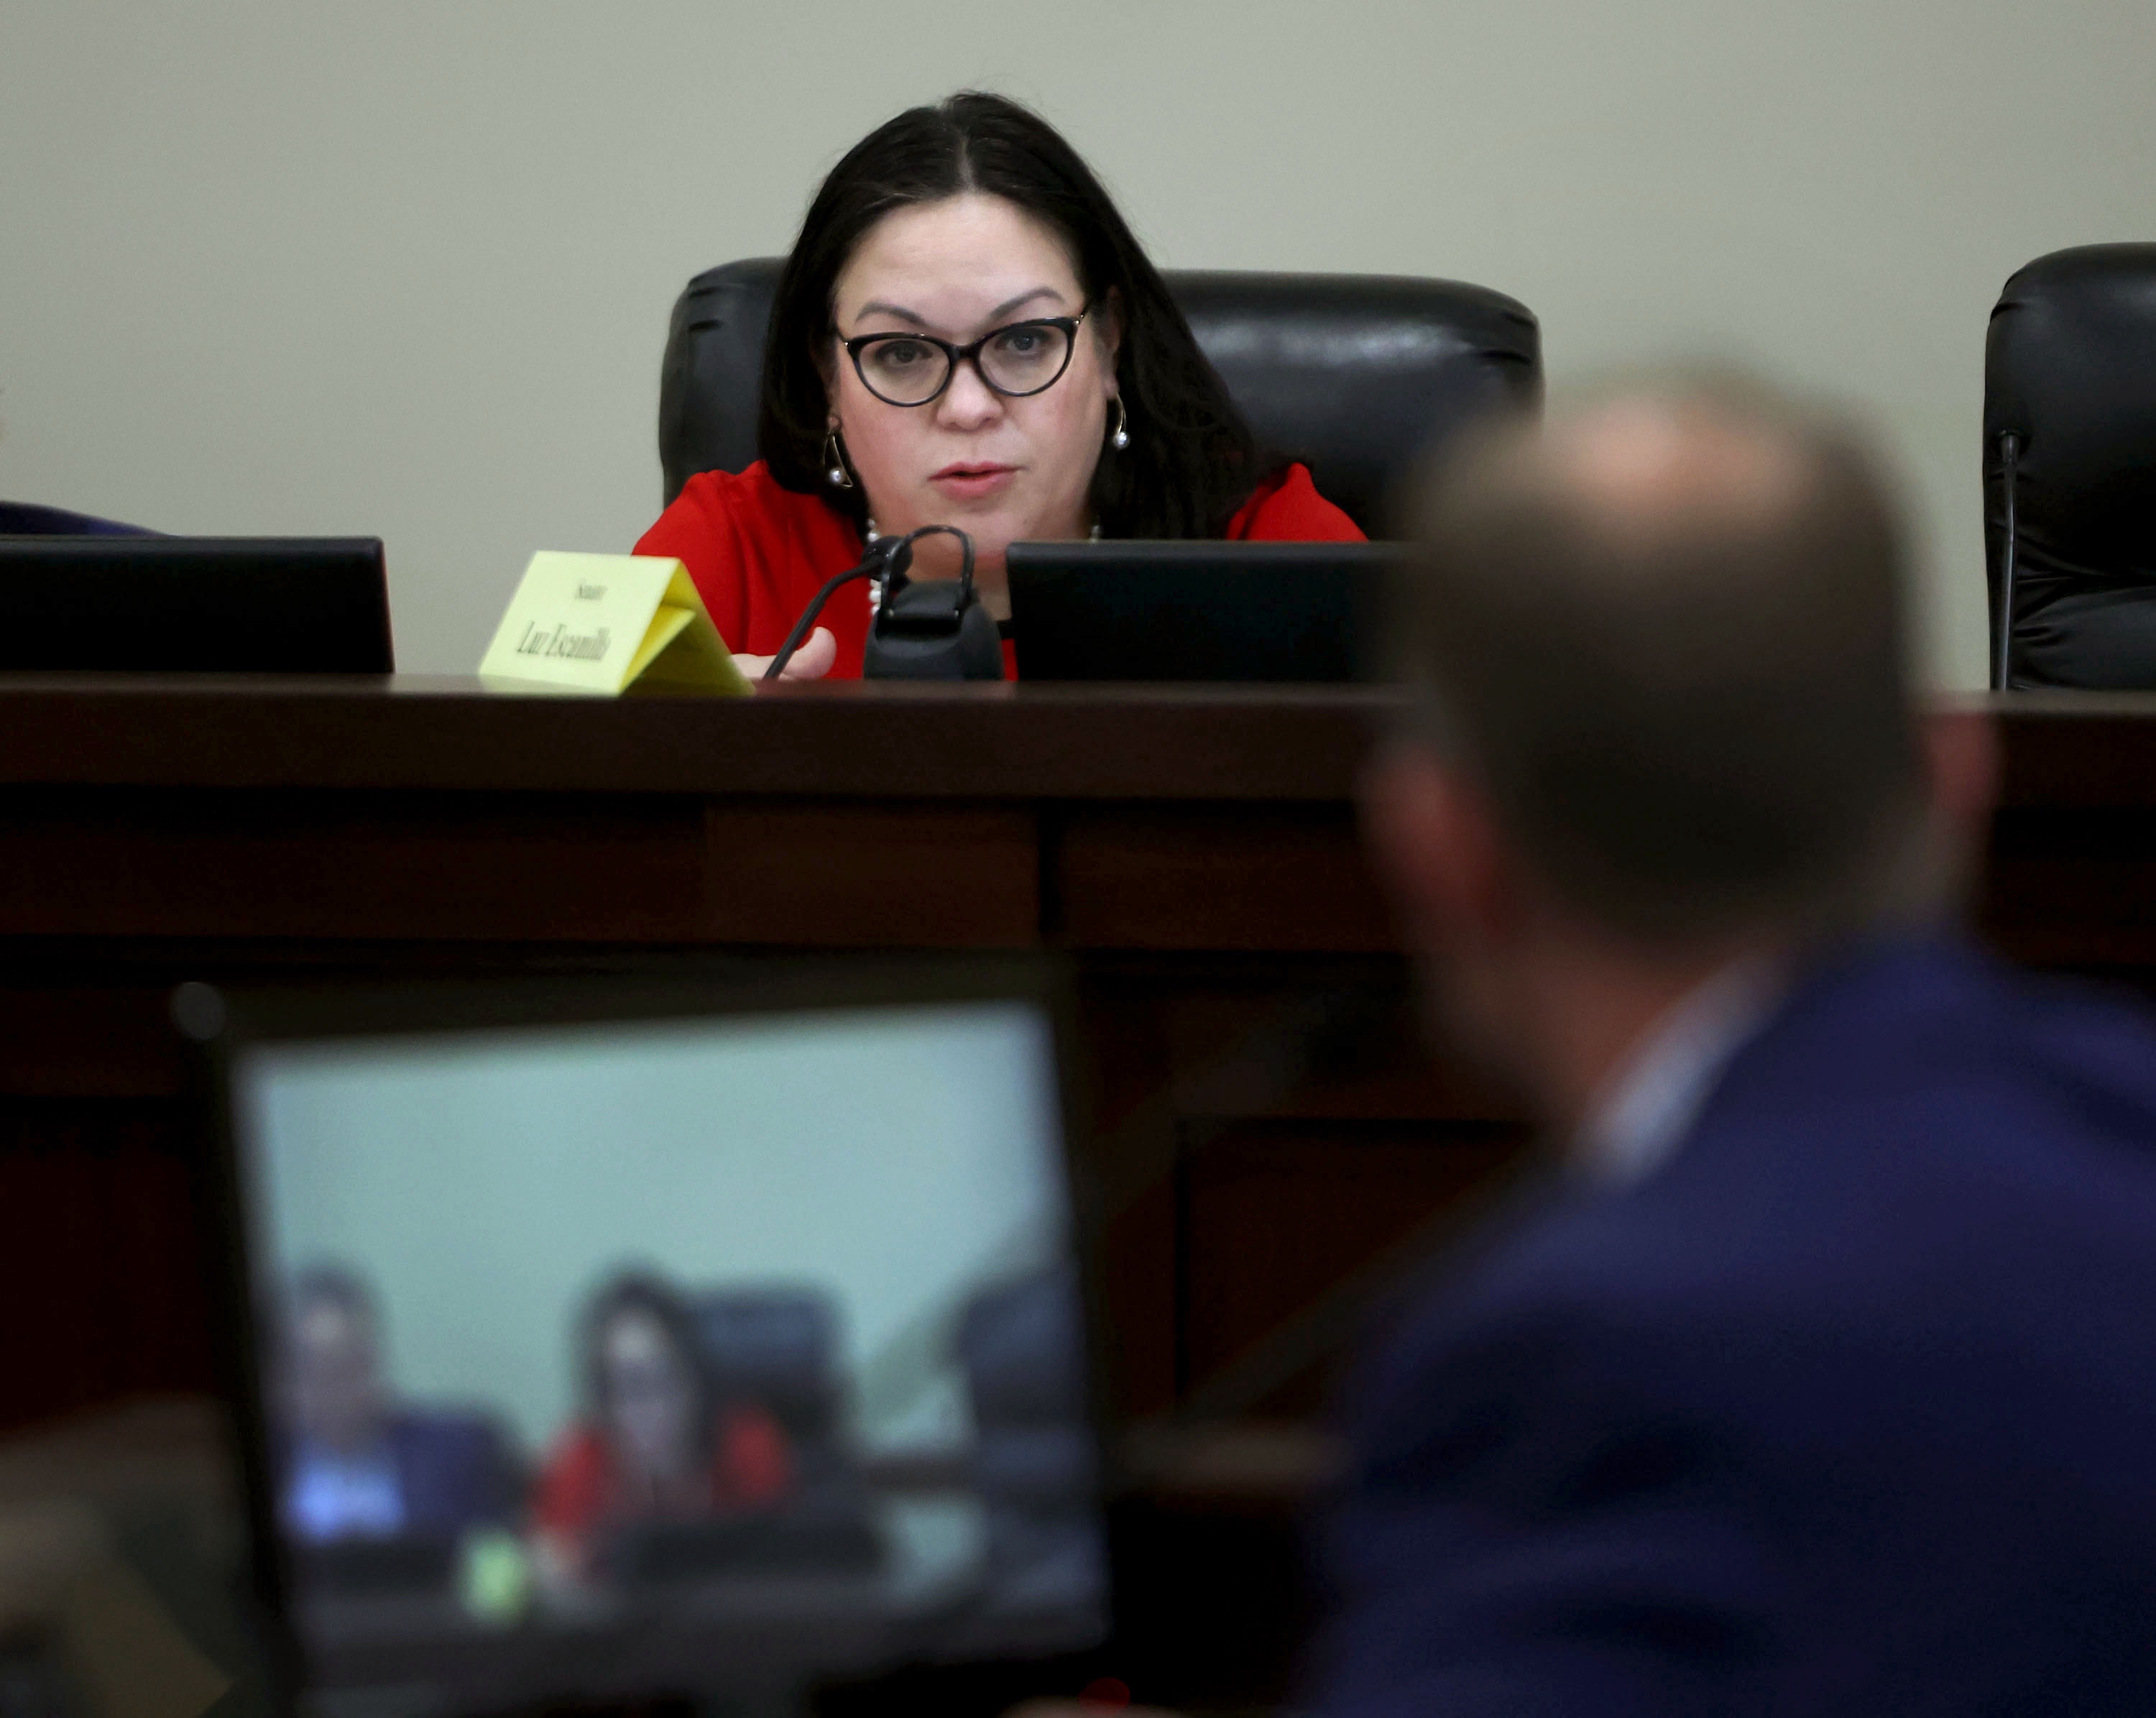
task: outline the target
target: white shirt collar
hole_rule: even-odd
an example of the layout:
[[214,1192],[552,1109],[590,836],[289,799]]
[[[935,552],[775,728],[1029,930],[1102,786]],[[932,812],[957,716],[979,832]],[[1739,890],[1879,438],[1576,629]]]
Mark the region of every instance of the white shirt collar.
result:
[[1656,1171],[1675,1155],[1737,1051],[1761,1027],[1786,987],[1786,970],[1782,961],[1753,954],[1736,959],[1690,990],[1664,1012],[1637,1047],[1605,1079],[1576,1139],[1574,1158],[1591,1177],[1612,1187],[1635,1185]]

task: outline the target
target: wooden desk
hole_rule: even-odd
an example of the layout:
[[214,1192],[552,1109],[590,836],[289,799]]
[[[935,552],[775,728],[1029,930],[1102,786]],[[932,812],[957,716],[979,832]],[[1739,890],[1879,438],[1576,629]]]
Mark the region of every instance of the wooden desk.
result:
[[[210,1375],[176,1050],[163,1011],[172,984],[675,968],[787,949],[1042,948],[1065,952],[1078,977],[1102,1166],[1128,1196],[1108,1239],[1118,1407],[1138,1414],[1169,1404],[1518,1153],[1524,1129],[1506,1097],[1417,1043],[1406,969],[1356,844],[1352,788],[1387,695],[1371,692],[848,687],[793,688],[744,703],[646,697],[617,702],[488,697],[467,681],[201,682],[0,677],[0,1294],[9,1310],[0,1424],[146,1390],[203,1387]],[[2018,957],[2142,979],[2156,969],[2156,700],[2018,698],[2007,708],[2007,786],[1984,900],[1987,928]],[[1272,1393],[1273,1411],[1306,1409],[1318,1388],[1307,1376]]]

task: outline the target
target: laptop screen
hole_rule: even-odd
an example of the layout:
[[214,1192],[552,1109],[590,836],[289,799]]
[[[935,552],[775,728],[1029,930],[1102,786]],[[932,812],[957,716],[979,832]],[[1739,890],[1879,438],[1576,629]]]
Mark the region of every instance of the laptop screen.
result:
[[0,536],[0,670],[380,675],[393,671],[394,660],[382,543],[377,538],[238,538],[80,534],[70,536]]
[[1105,1629],[1106,1582],[1051,1022],[1039,1003],[1010,997],[554,1026],[240,1042],[228,1064],[261,1394],[260,1506],[273,1512],[288,1614],[313,1700],[428,1708],[670,1690],[757,1695],[910,1660],[1020,1654],[1088,1645]]

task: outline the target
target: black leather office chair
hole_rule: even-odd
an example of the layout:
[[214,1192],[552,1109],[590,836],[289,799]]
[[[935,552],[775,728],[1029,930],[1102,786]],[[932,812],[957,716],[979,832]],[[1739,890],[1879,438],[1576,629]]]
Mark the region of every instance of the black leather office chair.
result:
[[696,1296],[690,1306],[716,1391],[721,1402],[738,1398],[759,1404],[778,1419],[800,1455],[816,1460],[831,1454],[839,1442],[838,1325],[836,1310],[829,1297],[815,1288],[734,1287]]
[[2065,249],[2032,261],[2009,280],[1990,320],[1987,344],[1984,464],[1994,687],[2156,689],[2156,244],[2118,244]]
[[[1472,418],[1500,404],[1538,408],[1543,391],[1537,323],[1523,305],[1486,288],[1440,280],[1390,276],[1170,271],[1165,280],[1264,448],[1307,463],[1318,489],[1373,535],[1383,528],[1383,502],[1395,475],[1419,452]],[[674,306],[661,378],[660,440],[666,499],[670,503],[690,476],[705,470],[740,471],[755,460],[756,404],[765,334],[780,260],[754,258],[696,275]]]
[[762,1521],[706,1524],[631,1535],[615,1558],[617,1571],[629,1582],[692,1581],[745,1567],[835,1572],[872,1570],[885,1556],[869,1498],[841,1422],[839,1315],[833,1300],[819,1288],[783,1286],[721,1288],[694,1296],[690,1305],[717,1401],[756,1404],[772,1413],[786,1433],[793,1472],[793,1489],[773,1515]]
[[999,1610],[1066,1609],[1099,1589],[1105,1573],[1094,1499],[1098,1478],[1086,1399],[1084,1329],[1077,1283],[1068,1272],[1051,1271],[986,1289],[975,1295],[963,1313],[953,1345],[967,1378],[974,1425],[973,1479],[985,1508],[990,1608]]

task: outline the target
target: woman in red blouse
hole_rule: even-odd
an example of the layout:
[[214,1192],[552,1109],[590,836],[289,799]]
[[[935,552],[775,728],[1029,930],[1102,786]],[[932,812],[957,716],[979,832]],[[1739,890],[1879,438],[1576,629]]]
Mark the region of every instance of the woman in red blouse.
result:
[[651,1278],[631,1274],[617,1278],[593,1297],[580,1332],[588,1416],[569,1427],[551,1453],[536,1487],[532,1513],[543,1571],[552,1579],[589,1579],[610,1533],[624,1525],[711,1518],[777,1506],[793,1488],[793,1458],[785,1434],[769,1410],[752,1402],[716,1402],[687,1310],[672,1291]]
[[[756,462],[745,471],[696,476],[637,545],[637,553],[681,558],[745,672],[758,674],[824,580],[859,562],[867,537],[953,524],[973,538],[983,599],[1000,620],[1009,615],[1004,552],[1011,542],[1106,537],[1338,540],[1363,535],[1346,515],[1317,494],[1304,466],[1266,462],[1158,275],[1091,172],[1055,131],[1029,111],[998,95],[966,94],[898,116],[857,144],[821,185],[778,283],[765,352]],[[860,676],[870,615],[865,584],[841,589],[787,671],[789,676]],[[918,576],[956,575],[956,540],[931,536],[916,548]]]

